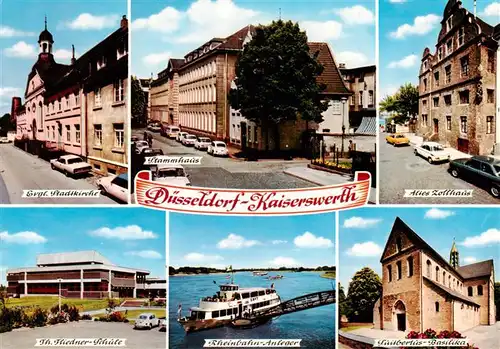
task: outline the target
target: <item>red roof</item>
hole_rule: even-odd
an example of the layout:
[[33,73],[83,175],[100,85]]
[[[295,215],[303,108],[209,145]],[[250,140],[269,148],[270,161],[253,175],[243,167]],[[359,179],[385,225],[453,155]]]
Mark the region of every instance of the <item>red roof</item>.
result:
[[315,42],[309,42],[308,45],[311,54],[318,54],[317,59],[323,65],[324,69],[322,73],[318,78],[318,82],[325,84],[326,88],[322,93],[331,94],[344,94],[348,95],[352,94],[346,86],[330,49],[327,43]]

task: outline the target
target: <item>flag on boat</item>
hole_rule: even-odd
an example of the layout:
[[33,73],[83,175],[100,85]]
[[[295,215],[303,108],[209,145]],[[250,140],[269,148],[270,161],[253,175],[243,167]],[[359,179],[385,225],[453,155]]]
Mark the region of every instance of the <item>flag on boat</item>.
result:
[[274,289],[274,283],[271,284],[271,289]]
[[232,265],[231,265],[227,268],[226,272],[228,272],[232,271]]

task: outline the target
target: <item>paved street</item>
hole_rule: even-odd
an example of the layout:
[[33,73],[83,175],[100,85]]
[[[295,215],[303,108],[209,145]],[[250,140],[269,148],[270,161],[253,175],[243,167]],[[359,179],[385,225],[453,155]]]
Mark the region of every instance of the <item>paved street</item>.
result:
[[0,144],[0,204],[80,204],[118,204],[113,200],[105,196],[101,196],[93,198],[21,198],[24,189],[98,189],[92,182],[96,179],[91,176],[86,178],[75,179],[70,177],[66,177],[63,173],[52,170],[49,163],[35,156],[25,152],[15,147],[11,144]]
[[[202,165],[185,165],[186,172],[190,175],[190,179],[193,186],[217,188],[260,189],[275,189],[298,188],[313,187],[317,185],[284,173],[287,168],[299,166],[307,166],[310,160],[295,160],[291,161],[279,160],[269,160],[253,162],[229,158],[213,157],[202,151],[197,150],[192,147],[186,147],[174,140],[168,139],[158,134],[160,133],[153,133],[153,148],[161,148],[165,155],[176,156],[203,156]],[[141,139],[143,138],[144,129],[137,129],[132,132]]]
[[[424,159],[414,155],[412,146],[406,147],[394,147],[385,142],[385,134],[380,134],[380,150],[379,154],[380,162],[379,166],[380,178],[380,185],[379,200],[380,204],[496,204],[500,204],[500,201],[491,196],[488,192],[459,178],[454,178],[447,172],[449,165],[448,163],[438,164],[430,164]],[[473,189],[473,197],[469,198],[404,198],[405,189]]]
[[[105,338],[119,338],[126,339],[126,348],[131,349],[166,349],[166,332],[160,332],[157,327],[150,330],[134,330],[132,324],[128,323],[111,323],[92,321],[81,321],[74,322],[30,329],[31,328],[24,328],[5,333],[0,334],[1,349],[33,349],[37,338]],[[71,348],[66,346],[58,346],[58,348]]]

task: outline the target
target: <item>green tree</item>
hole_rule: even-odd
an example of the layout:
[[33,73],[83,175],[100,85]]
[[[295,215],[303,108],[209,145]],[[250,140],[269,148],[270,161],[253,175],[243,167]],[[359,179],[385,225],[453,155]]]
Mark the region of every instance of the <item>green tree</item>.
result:
[[145,114],[147,106],[146,104],[146,100],[144,92],[141,87],[140,82],[136,77],[132,76],[131,87],[131,110],[132,118],[136,120],[140,120]]
[[380,103],[380,111],[385,112],[394,113],[394,117],[392,118],[396,124],[402,124],[406,122],[411,118],[418,116],[418,104],[419,96],[418,87],[413,85],[410,83],[406,83],[400,87],[398,91],[394,95],[385,97]]
[[349,306],[352,310],[349,319],[352,322],[373,322],[373,308],[375,303],[381,294],[382,285],[380,278],[372,269],[366,267],[355,273],[349,285],[347,298]]
[[266,140],[266,150],[269,150],[269,129],[273,130],[276,149],[280,148],[279,125],[288,120],[297,120],[300,116],[301,120],[322,122],[322,114],[327,108],[327,101],[323,101],[320,94],[326,86],[317,82],[316,78],[323,72],[323,66],[317,61],[317,53],[310,54],[306,33],[302,31],[297,23],[280,21],[273,21],[270,25],[258,27],[254,36],[244,47],[239,56],[236,68],[236,89],[232,89],[229,94],[229,100],[232,107],[238,110],[249,120],[262,127]]
[[6,135],[8,131],[15,131],[16,129],[16,125],[15,121],[11,123],[11,117],[10,113],[5,113],[0,119],[0,133],[1,137]]
[[496,321],[500,321],[500,282],[496,282],[494,285],[494,294],[496,313]]
[[352,312],[348,300],[345,295],[345,292],[343,287],[340,283],[338,284],[339,290],[339,301],[338,299],[339,309],[340,315],[344,315],[349,318],[351,316]]

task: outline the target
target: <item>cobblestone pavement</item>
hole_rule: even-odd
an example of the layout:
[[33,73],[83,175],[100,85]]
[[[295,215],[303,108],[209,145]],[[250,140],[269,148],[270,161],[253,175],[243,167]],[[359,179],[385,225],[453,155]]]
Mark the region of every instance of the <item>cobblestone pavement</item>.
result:
[[[379,198],[380,204],[488,204],[492,205],[496,204],[500,204],[500,200],[494,198],[486,191],[462,179],[452,177],[448,172],[448,163],[431,165],[424,159],[413,154],[413,147],[394,147],[385,142],[385,136],[381,135],[380,140],[380,151],[379,155],[380,161],[379,167],[380,177],[379,183],[380,187]],[[469,198],[404,198],[405,189],[473,189],[473,196]]]

